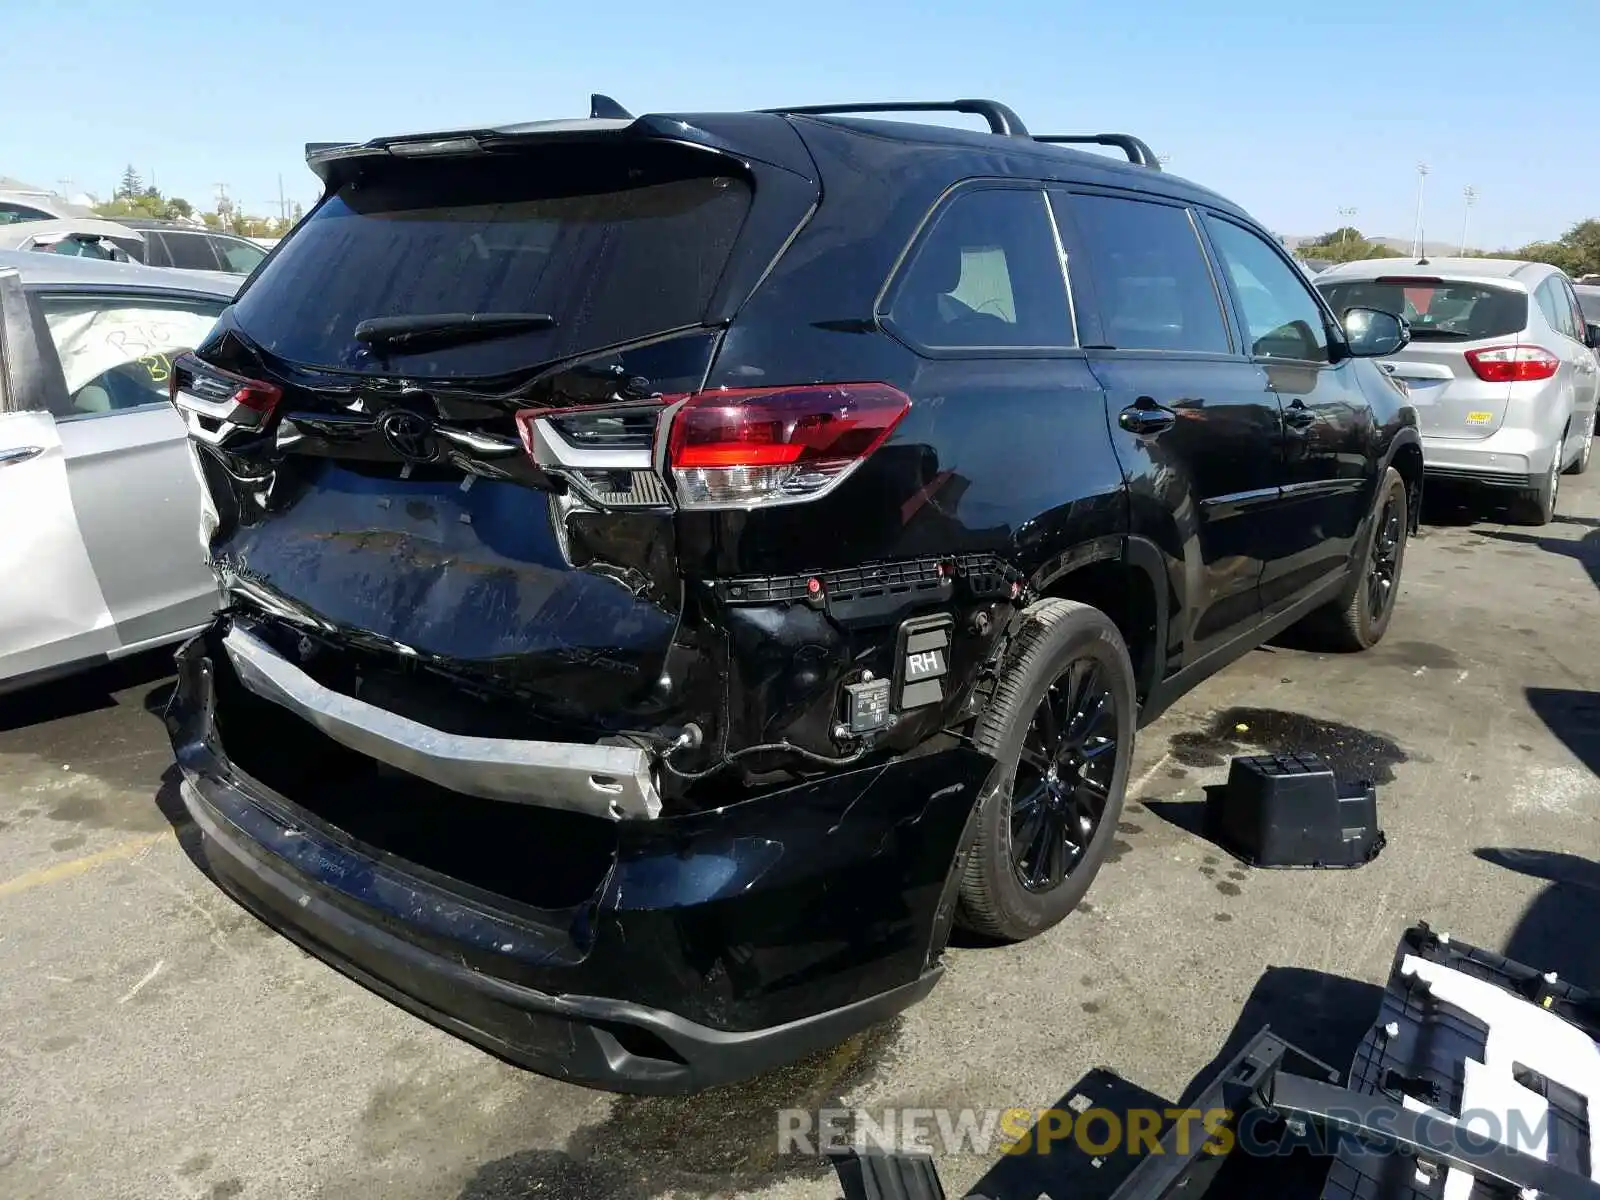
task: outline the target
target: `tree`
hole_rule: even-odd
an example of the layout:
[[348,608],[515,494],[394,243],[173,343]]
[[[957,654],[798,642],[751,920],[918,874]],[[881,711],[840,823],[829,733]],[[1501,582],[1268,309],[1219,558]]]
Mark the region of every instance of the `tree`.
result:
[[1297,247],[1296,252],[1301,258],[1322,260],[1339,263],[1394,256],[1396,252],[1384,244],[1367,239],[1360,231],[1349,225],[1334,230]]
[[1600,219],[1588,219],[1574,224],[1560,239],[1532,243],[1509,253],[1512,257],[1547,263],[1557,267],[1574,277],[1600,271]]
[[125,168],[118,186],[114,194],[114,198],[132,200],[141,196],[146,190],[141,176],[134,166],[130,163]]
[[93,206],[93,210],[97,215],[113,220],[130,217],[164,219],[190,218],[193,213],[193,206],[187,201],[179,197],[166,198],[153,188],[145,188],[129,195],[120,188],[117,197],[110,201]]

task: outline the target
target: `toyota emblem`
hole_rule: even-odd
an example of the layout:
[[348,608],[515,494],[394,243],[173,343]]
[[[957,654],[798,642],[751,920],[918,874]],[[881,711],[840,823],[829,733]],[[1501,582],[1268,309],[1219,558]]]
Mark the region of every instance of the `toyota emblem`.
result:
[[427,419],[410,410],[397,408],[386,411],[377,418],[377,427],[391,449],[407,462],[420,463],[431,461],[437,452],[431,424]]

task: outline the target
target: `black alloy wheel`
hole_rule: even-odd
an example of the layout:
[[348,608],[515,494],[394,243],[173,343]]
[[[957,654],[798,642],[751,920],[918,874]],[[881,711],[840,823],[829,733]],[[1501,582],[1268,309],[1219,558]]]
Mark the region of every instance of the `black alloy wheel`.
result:
[[1064,674],[1046,690],[1024,737],[1011,796],[1011,857],[1023,887],[1031,892],[1048,891],[1060,885],[1083,860],[1108,806],[1119,746],[1116,696],[1106,673],[1093,658],[1072,661]]

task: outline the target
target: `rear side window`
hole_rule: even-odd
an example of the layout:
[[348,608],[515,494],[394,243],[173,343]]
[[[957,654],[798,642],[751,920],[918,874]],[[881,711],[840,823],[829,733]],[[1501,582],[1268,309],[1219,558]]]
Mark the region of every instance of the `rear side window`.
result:
[[1507,336],[1521,331],[1527,324],[1529,299],[1525,293],[1505,288],[1426,277],[1395,277],[1372,280],[1320,281],[1317,286],[1337,315],[1352,307],[1367,307],[1403,316],[1410,324],[1414,340],[1464,341]]
[[897,287],[887,315],[895,330],[914,344],[930,348],[1059,348],[1075,344],[1061,255],[1042,190],[992,189],[960,193],[939,212],[915,250]]
[[202,234],[178,233],[167,231],[161,234],[170,254],[173,268],[216,271],[222,269],[212,249],[210,238]]
[[1072,195],[1069,200],[1102,318],[1105,339],[1115,349],[1228,353],[1230,345],[1220,300],[1203,251],[1187,209],[1163,204],[1097,195]]
[[[727,172],[727,161],[665,145],[643,145],[621,152],[591,146],[443,161],[415,160],[371,167],[359,180],[345,185],[306,218],[240,298],[234,313],[245,336],[270,353],[302,365],[439,378],[506,375],[561,357],[702,323],[752,201],[748,183]],[[476,313],[541,313],[554,318],[554,326],[466,344],[377,353],[353,339],[355,326],[368,318]]]
[[1536,299],[1551,329],[1574,339],[1578,337],[1571,304],[1566,295],[1560,278],[1551,276],[1536,291]]
[[254,270],[265,256],[265,249],[240,239],[211,236],[210,240],[214,251],[222,261],[224,270],[235,273],[247,274]]

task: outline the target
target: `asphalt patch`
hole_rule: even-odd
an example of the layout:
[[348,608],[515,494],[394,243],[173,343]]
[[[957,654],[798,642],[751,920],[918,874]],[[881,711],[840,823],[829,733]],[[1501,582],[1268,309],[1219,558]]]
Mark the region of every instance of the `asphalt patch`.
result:
[[1281,710],[1235,707],[1218,712],[1204,729],[1177,733],[1169,741],[1171,756],[1184,765],[1197,768],[1223,767],[1231,757],[1244,753],[1310,753],[1318,755],[1340,778],[1369,780],[1377,784],[1394,782],[1394,767],[1411,758],[1395,741],[1381,734],[1339,722]]

